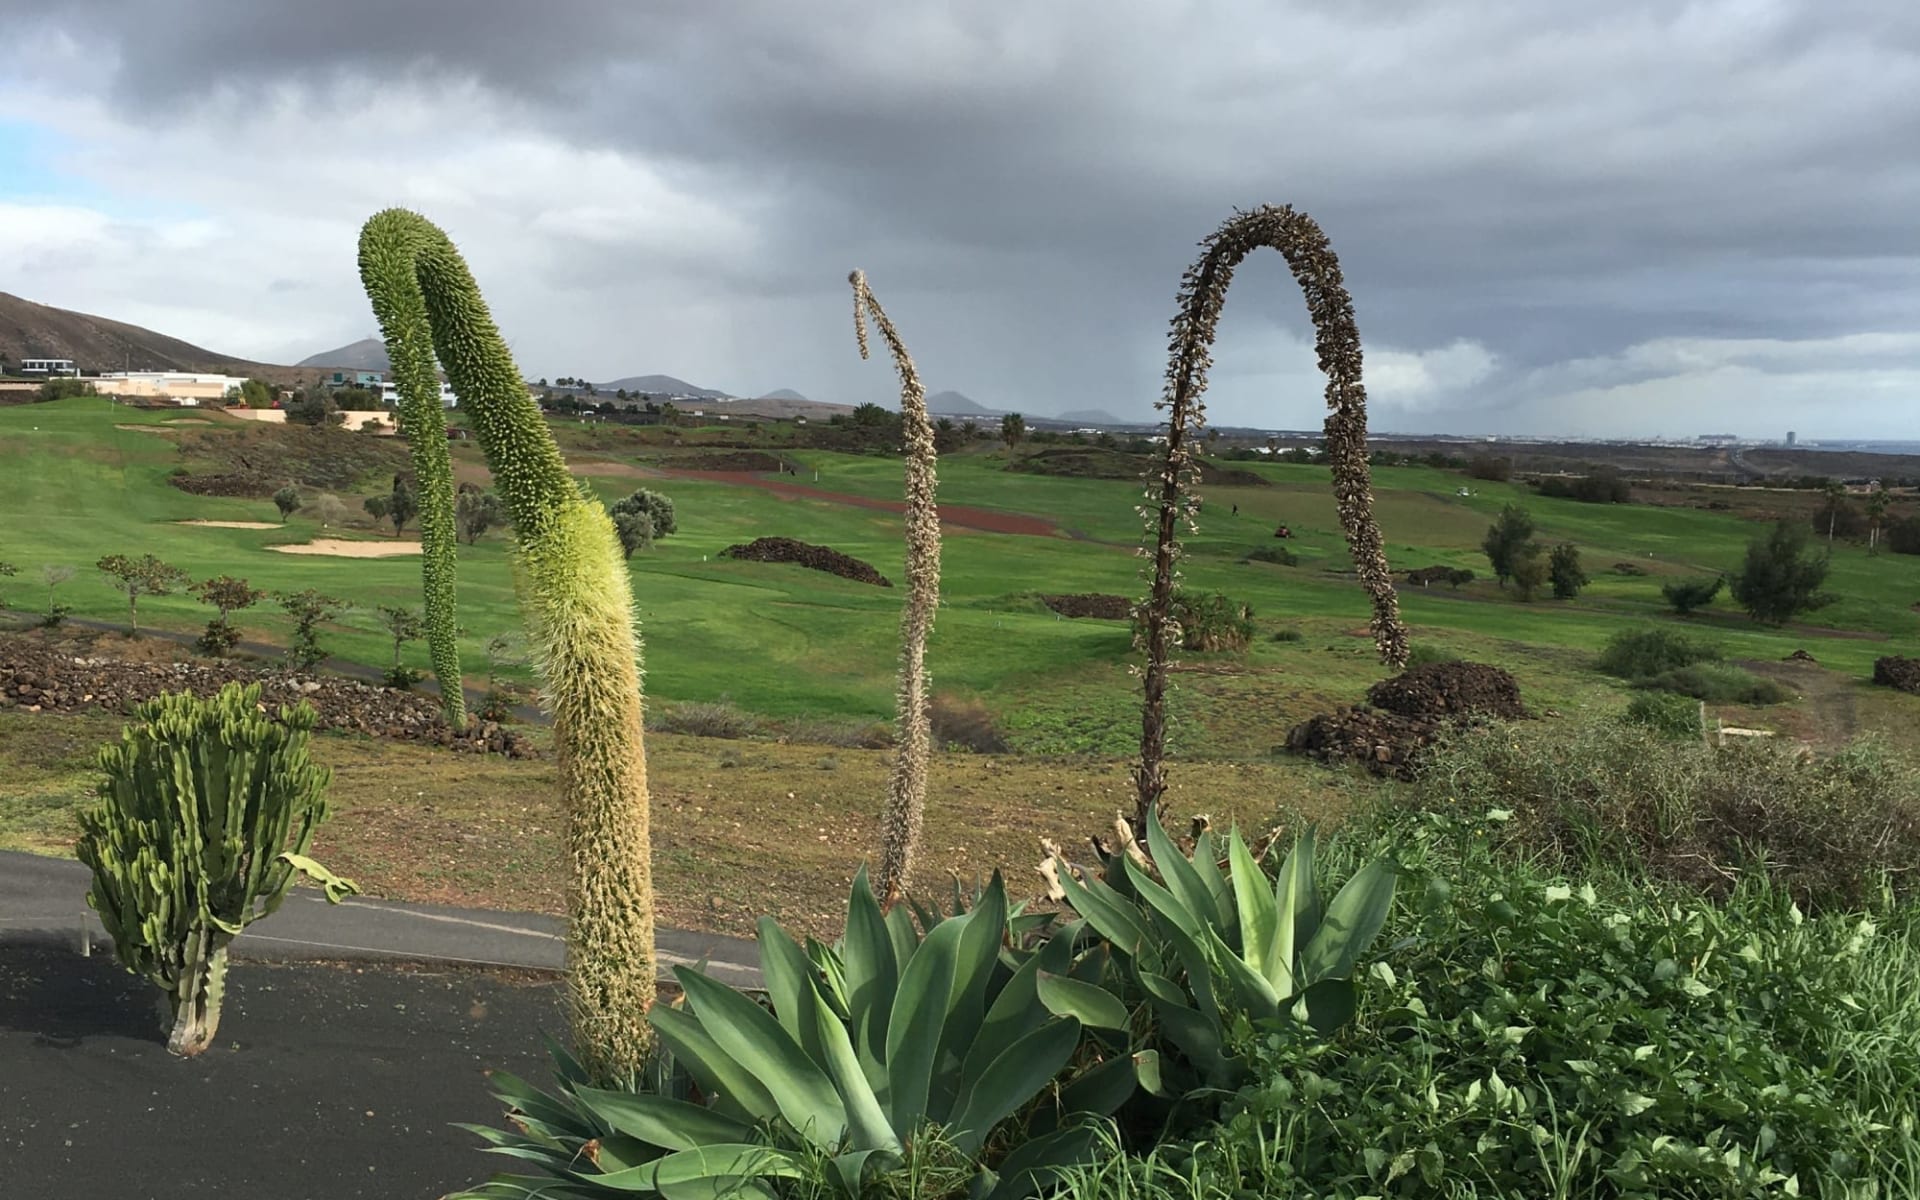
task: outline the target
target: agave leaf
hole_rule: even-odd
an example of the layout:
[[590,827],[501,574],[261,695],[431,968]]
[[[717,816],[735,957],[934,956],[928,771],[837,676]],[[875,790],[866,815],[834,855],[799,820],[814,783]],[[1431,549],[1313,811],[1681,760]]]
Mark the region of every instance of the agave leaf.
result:
[[1073,941],[1071,937],[1056,935],[1027,958],[997,995],[965,1057],[960,1073],[960,1088],[963,1093],[983,1069],[1010,1045],[1045,1022],[1050,1015],[1037,997],[1036,979],[1042,971],[1058,973],[1069,964]]
[[1327,978],[1307,988],[1300,998],[1308,1021],[1322,1037],[1330,1036],[1354,1016],[1358,1005],[1358,991],[1353,982],[1346,978]]
[[[1320,918],[1317,889],[1314,876],[1315,845],[1313,832],[1309,829],[1299,838],[1285,860],[1275,883],[1276,917],[1272,945],[1267,962],[1285,964],[1290,976],[1295,972],[1298,951],[1308,944],[1318,927]],[[1288,992],[1297,991],[1299,980],[1290,978]]]
[[1040,1093],[1064,1069],[1079,1042],[1082,1027],[1070,1017],[1052,1020],[1013,1043],[986,1067],[959,1103],[956,1116],[947,1123],[955,1150],[970,1157],[978,1153],[995,1126]]
[[769,917],[762,917],[758,923],[762,970],[777,1022],[817,1066],[825,1066],[824,1053],[811,1009],[816,987],[813,963],[799,945]]
[[999,1166],[997,1183],[984,1200],[1025,1200],[1051,1185],[1063,1169],[1096,1161],[1103,1146],[1098,1127],[1088,1123],[1025,1142],[1009,1154]]
[[1154,914],[1156,927],[1173,951],[1187,977],[1188,989],[1200,1010],[1216,1025],[1219,1021],[1219,1006],[1213,990],[1210,962],[1204,946],[1206,934],[1198,916],[1184,909],[1170,892],[1162,888],[1128,860],[1126,868],[1132,883]]
[[[1261,974],[1278,990],[1284,988],[1283,994],[1290,993],[1290,964],[1274,962],[1270,956],[1274,950],[1274,933],[1277,926],[1277,902],[1266,877],[1257,864],[1244,840],[1236,829],[1229,834],[1228,845],[1233,891],[1238,913],[1238,923],[1241,952],[1250,967]],[[1287,983],[1276,977],[1276,967],[1286,975]]]
[[868,1164],[878,1157],[882,1165],[891,1165],[891,1161],[897,1161],[897,1156],[884,1151],[870,1149],[845,1153],[835,1156],[831,1162],[845,1195],[852,1197],[860,1197],[867,1194],[865,1184],[869,1171]]
[[1390,914],[1397,873],[1385,860],[1377,860],[1364,867],[1348,880],[1327,908],[1319,929],[1301,953],[1301,983],[1309,986],[1324,979],[1349,977],[1355,962],[1377,936]]
[[569,1089],[590,1082],[587,1073],[576,1057],[552,1036],[543,1032],[542,1037],[556,1065],[556,1074]]
[[[956,951],[955,970],[948,1018],[941,1031],[943,1054],[962,1059],[978,1033],[986,1011],[988,989],[999,966],[999,953],[1005,939],[1008,907],[1004,881],[996,869],[988,887],[982,892],[978,904],[962,918],[966,925]],[[953,1098],[950,1094],[943,1103],[932,1106],[934,1112],[949,1106]]]
[[[746,1143],[721,1143],[673,1153],[652,1162],[619,1171],[600,1174],[573,1172],[572,1178],[598,1188],[629,1192],[658,1192],[664,1196],[685,1197],[732,1194],[701,1189],[703,1181],[724,1181],[735,1188],[741,1182],[767,1178],[803,1178],[803,1168],[795,1155],[763,1145]],[[692,1190],[675,1191],[683,1185],[693,1185]]]
[[1207,933],[1214,960],[1225,977],[1240,1008],[1255,1019],[1276,1017],[1279,1013],[1282,997],[1260,972],[1256,971],[1227,945],[1217,932],[1209,929]]
[[331,903],[338,903],[347,896],[360,894],[360,889],[353,881],[337,875],[310,857],[292,852],[281,852],[276,859],[285,863],[322,885],[327,900]]
[[1039,1001],[1054,1015],[1073,1017],[1085,1026],[1125,1032],[1130,1026],[1129,1012],[1123,1002],[1112,993],[1096,985],[1042,971],[1036,977],[1036,990]]
[[746,1142],[754,1138],[755,1126],[717,1112],[707,1106],[641,1093],[578,1087],[573,1094],[605,1124],[617,1132],[669,1151],[689,1150],[701,1145]]
[[1164,827],[1156,809],[1150,812],[1147,819],[1147,840],[1150,852],[1168,891],[1200,922],[1213,925],[1223,919],[1222,911],[1215,901],[1214,895],[1202,878],[1193,861],[1183,854]]
[[704,1091],[723,1109],[731,1109],[753,1121],[769,1121],[780,1115],[780,1110],[769,1090],[754,1074],[722,1049],[699,1019],[683,1008],[656,1005],[647,1016],[661,1039]]
[[591,1117],[577,1111],[563,1100],[534,1087],[510,1072],[496,1071],[489,1078],[490,1088],[496,1097],[512,1109],[565,1135],[577,1136],[583,1140],[607,1131],[592,1122]]
[[921,936],[908,910],[899,904],[885,911],[884,920],[893,946],[897,972],[904,972],[907,964],[914,955],[921,941]]
[[885,1076],[884,1063],[888,1021],[898,982],[899,964],[886,920],[873,894],[863,865],[857,874],[852,888],[842,955],[847,1003],[851,1017],[853,1043],[870,1085],[884,1092]]
[[1227,1070],[1228,1063],[1223,1050],[1223,1037],[1219,1025],[1191,1007],[1154,998],[1150,1001],[1162,1031],[1167,1038],[1202,1075],[1210,1079],[1217,1079]]
[[1227,928],[1235,927],[1238,915],[1232,889],[1227,876],[1220,867],[1218,842],[1210,830],[1203,830],[1197,838],[1191,861],[1197,874],[1212,898],[1220,924]]
[[1060,1089],[1059,1108],[1062,1116],[1109,1116],[1120,1108],[1140,1087],[1138,1064],[1134,1055],[1121,1054],[1081,1073]]
[[762,1082],[787,1122],[812,1144],[826,1148],[837,1146],[845,1136],[847,1117],[843,1103],[831,1080],[774,1018],[760,1006],[726,985],[680,966],[674,970],[697,1018],[720,1048]]
[[903,972],[889,1021],[886,1054],[891,1122],[894,1129],[915,1130],[928,1115],[927,1105],[933,1070],[951,998],[958,944],[968,918],[939,923],[919,947]]
[[864,1072],[844,1026],[822,1004],[814,1004],[813,1011],[818,1039],[822,1045],[828,1070],[844,1101],[853,1149],[902,1153],[902,1146]]
[[1141,920],[1137,904],[1121,895],[1110,886],[1098,880],[1081,881],[1074,879],[1069,871],[1062,870],[1059,874],[1060,883],[1070,906],[1102,936],[1131,956],[1137,955],[1147,938],[1146,926]]

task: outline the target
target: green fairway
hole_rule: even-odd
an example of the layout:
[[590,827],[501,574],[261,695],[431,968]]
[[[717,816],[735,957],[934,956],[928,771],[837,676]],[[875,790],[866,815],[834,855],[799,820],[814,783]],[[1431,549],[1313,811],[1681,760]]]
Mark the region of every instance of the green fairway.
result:
[[[901,588],[880,589],[793,566],[740,563],[718,557],[727,545],[773,534],[829,545],[902,579],[901,523],[889,512],[721,481],[649,478],[626,446],[577,451],[580,473],[610,499],[644,483],[673,496],[680,531],[632,560],[651,698],[662,701],[726,699],[765,714],[884,717],[890,713]],[[1417,643],[1501,663],[1547,704],[1613,703],[1613,686],[1587,669],[1590,653],[1621,627],[1668,621],[1658,588],[1663,579],[1734,569],[1759,525],[1728,513],[1545,499],[1518,485],[1483,483],[1429,468],[1376,468],[1377,512],[1396,570],[1446,563],[1484,576],[1463,589],[1402,587],[1402,602]],[[419,601],[419,559],[284,555],[269,548],[325,535],[391,542],[359,515],[359,499],[386,488],[378,477],[339,493],[360,527],[322,530],[304,510],[282,527],[237,529],[182,525],[185,520],[278,521],[271,502],[192,496],[166,483],[183,461],[171,422],[216,434],[236,422],[179,410],[143,411],[85,398],[0,409],[0,504],[12,518],[0,536],[0,558],[20,566],[0,591],[22,613],[44,608],[43,564],[77,568],[57,597],[85,618],[124,620],[126,601],[92,565],[101,555],[153,553],[200,578],[230,572],[270,589],[320,588],[357,606],[323,641],[331,651],[383,666],[391,652],[373,607]],[[942,501],[1047,518],[1066,531],[1050,538],[950,529],[944,547],[943,604],[929,651],[936,689],[984,697],[1026,749],[1122,752],[1136,734],[1125,624],[1059,619],[1033,597],[1046,592],[1141,592],[1137,481],[1064,479],[1004,471],[1005,451],[951,455],[940,465]],[[1221,590],[1253,604],[1262,632],[1247,656],[1192,656],[1175,695],[1176,743],[1190,753],[1263,754],[1299,716],[1358,696],[1382,671],[1362,635],[1368,605],[1353,580],[1322,466],[1236,463],[1270,480],[1270,486],[1203,488],[1205,508],[1184,567],[1189,587]],[[1920,559],[1839,546],[1828,586],[1840,598],[1801,627],[1770,629],[1748,623],[1725,599],[1687,624],[1712,633],[1732,657],[1774,660],[1805,646],[1827,667],[1863,681],[1878,655],[1916,652]],[[1509,501],[1531,509],[1543,542],[1576,542],[1594,582],[1576,601],[1519,604],[1492,584],[1478,543],[1490,520]],[[487,639],[518,627],[509,568],[510,532],[459,547],[463,663],[473,680],[484,672]],[[898,460],[801,450],[801,484],[852,496],[893,499],[901,491]],[[187,595],[142,599],[142,624],[190,631],[212,614]],[[266,605],[239,614],[246,637],[284,645],[288,620]],[[1250,550],[1284,544],[1300,559],[1292,568],[1240,561]],[[465,443],[456,452],[464,478],[478,472],[478,455]],[[1297,626],[1305,640],[1278,644],[1272,632]],[[1634,562],[1646,576],[1615,574],[1615,562]],[[1295,535],[1283,544],[1271,536],[1282,521]],[[424,646],[414,645],[407,659],[424,667]]]

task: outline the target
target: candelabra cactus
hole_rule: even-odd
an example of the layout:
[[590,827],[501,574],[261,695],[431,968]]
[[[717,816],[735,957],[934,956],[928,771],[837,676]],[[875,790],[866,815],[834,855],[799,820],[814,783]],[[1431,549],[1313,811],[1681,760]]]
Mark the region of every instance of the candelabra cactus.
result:
[[331,902],[357,889],[304,856],[315,828],[326,815],[327,771],[311,762],[306,746],[316,715],[305,703],[270,719],[259,707],[260,685],[229,684],[210,700],[183,693],[162,695],[137,709],[141,721],[100,753],[99,805],[81,812],[77,857],[94,872],[88,900],[112,940],[120,963],[166,991],[174,1020],[167,1049],[180,1056],[194,1056],[212,1044],[221,1013],[229,944],[246,926],[278,909],[296,870],[321,881]]
[[926,645],[938,607],[941,535],[936,498],[937,451],[920,378],[900,335],[868,287],[863,271],[856,270],[848,277],[854,293],[855,332],[862,359],[869,357],[866,321],[869,314],[890,349],[900,381],[905,465],[905,523],[907,594],[901,619],[901,654],[897,690],[898,743],[882,825],[881,891],[889,907],[901,898],[909,880],[922,829],[931,746]]
[[[607,511],[571,477],[459,251],[440,229],[416,213],[395,209],[369,219],[360,240],[360,271],[394,363],[422,364],[434,353],[461,399],[516,532],[520,594],[533,658],[552,719],[566,812],[569,1001],[573,1040],[587,1069],[602,1082],[629,1078],[645,1064],[651,1040],[646,1017],[656,989],[647,776],[642,727],[640,644],[634,622],[630,577]],[[423,498],[423,508],[451,521],[453,497],[450,489]],[[430,439],[443,463],[448,457],[444,438]]]
[[1147,649],[1140,758],[1134,770],[1137,799],[1135,828],[1143,828],[1164,792],[1165,700],[1179,542],[1176,527],[1184,519],[1192,529],[1197,512],[1192,487],[1198,468],[1188,444],[1191,434],[1204,428],[1204,394],[1216,330],[1234,270],[1256,248],[1267,246],[1282,253],[1303,293],[1315,329],[1318,366],[1327,377],[1325,441],[1339,516],[1360,581],[1372,600],[1371,630],[1383,662],[1403,666],[1409,649],[1379,531],[1372,514],[1361,346],[1351,302],[1335,255],[1317,222],[1288,206],[1263,206],[1233,215],[1205,241],[1200,258],[1184,275],[1169,339],[1170,359],[1160,408],[1168,412],[1168,436],[1143,511],[1153,538],[1151,588],[1140,617]]

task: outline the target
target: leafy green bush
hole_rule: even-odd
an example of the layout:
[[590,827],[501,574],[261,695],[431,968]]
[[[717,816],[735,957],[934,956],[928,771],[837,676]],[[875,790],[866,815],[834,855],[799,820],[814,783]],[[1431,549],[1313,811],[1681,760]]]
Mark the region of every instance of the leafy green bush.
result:
[[1294,566],[1298,564],[1298,557],[1284,546],[1262,546],[1249,551],[1241,561],[1249,563],[1266,563],[1285,566]]
[[1405,669],[1441,663],[1461,661],[1460,656],[1452,652],[1425,642],[1413,644],[1409,654]]
[[724,698],[717,701],[707,702],[683,702],[646,712],[646,730],[712,738],[739,739],[757,736],[763,730],[760,719]]
[[1661,690],[1713,703],[1763,705],[1782,703],[1792,699],[1795,694],[1784,685],[1729,664],[1704,662],[1663,672],[1639,681],[1639,686]]
[[1697,738],[1703,733],[1699,702],[1688,697],[1667,692],[1647,691],[1635,695],[1629,702],[1623,718],[1629,723],[1642,726],[1673,737]]
[[[1181,648],[1199,652],[1244,651],[1251,642],[1255,628],[1251,606],[1218,593],[1194,593],[1175,591],[1170,612],[1179,627]],[[1134,641],[1136,646],[1144,644],[1144,614],[1137,614],[1134,620]]]
[[1515,815],[1505,834],[1514,847],[1575,868],[1611,866],[1723,896],[1747,875],[1766,876],[1804,905],[1826,907],[1864,904],[1888,881],[1900,893],[1918,890],[1913,864],[1920,861],[1920,776],[1911,764],[1866,741],[1826,757],[1806,757],[1796,747],[1745,738],[1722,745],[1674,741],[1650,729],[1616,721],[1572,725],[1554,739],[1512,725],[1457,732],[1432,749],[1416,788],[1421,803],[1438,810],[1469,803],[1506,809]]
[[1638,630],[1623,630],[1613,635],[1603,649],[1598,662],[1600,671],[1625,679],[1640,679],[1703,662],[1718,660],[1722,655],[1718,648],[1679,631],[1661,628],[1649,628]]
[[1284,628],[1274,632],[1271,640],[1281,643],[1296,643],[1304,641],[1305,635],[1302,630],[1295,628]]
[[1805,919],[1785,896],[1752,881],[1721,907],[1600,878],[1582,882],[1488,851],[1503,825],[1430,813],[1409,838],[1402,815],[1385,834],[1407,860],[1409,892],[1434,902],[1395,910],[1358,1019],[1331,1043],[1272,1035],[1253,1039],[1259,1079],[1240,1090],[1225,1120],[1193,1142],[1164,1145],[1137,1159],[1111,1153],[1071,1175],[1062,1200],[1305,1200],[1331,1197],[1580,1198],[1887,1197],[1920,1193],[1920,1004],[1920,907],[1908,904],[1867,920],[1850,913]]

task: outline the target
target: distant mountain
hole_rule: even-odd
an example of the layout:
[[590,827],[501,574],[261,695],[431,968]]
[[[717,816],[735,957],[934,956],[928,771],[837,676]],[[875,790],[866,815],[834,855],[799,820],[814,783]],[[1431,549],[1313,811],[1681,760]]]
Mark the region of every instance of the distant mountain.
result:
[[807,397],[795,390],[783,388],[765,394],[757,399],[768,400],[797,401],[807,401]]
[[32,302],[7,293],[0,293],[0,351],[14,368],[25,358],[71,358],[81,371],[164,370],[244,374],[259,363],[216,352],[130,324]]
[[370,337],[302,359],[296,366],[302,368],[330,368],[346,370],[387,372],[391,366],[384,341]]
[[698,387],[683,380],[665,375],[654,374],[621,378],[595,385],[600,392],[614,392],[621,389],[646,394],[673,394],[705,399],[721,399],[727,397],[724,392]]
[[1091,426],[1119,425],[1125,422],[1102,409],[1080,409],[1061,413],[1056,419],[1060,421]]
[[996,415],[997,411],[986,408],[978,404],[963,394],[952,390],[945,390],[929,396],[926,401],[929,412],[938,415],[973,416]]

